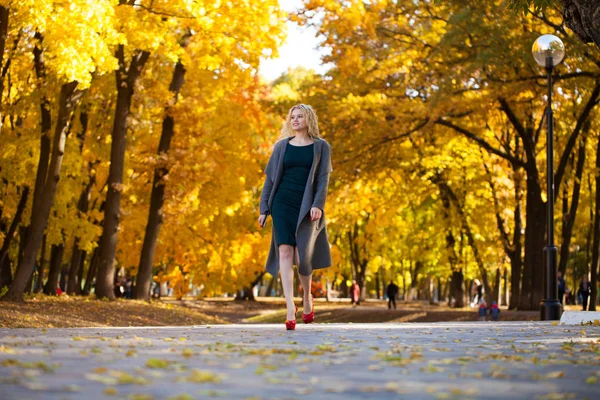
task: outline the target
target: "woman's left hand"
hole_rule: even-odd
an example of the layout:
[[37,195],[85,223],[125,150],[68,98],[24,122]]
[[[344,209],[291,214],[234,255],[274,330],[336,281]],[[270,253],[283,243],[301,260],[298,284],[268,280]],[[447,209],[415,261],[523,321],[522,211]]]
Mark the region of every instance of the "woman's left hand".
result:
[[321,218],[322,214],[322,210],[316,207],[312,207],[310,211],[310,213],[311,221],[315,221]]

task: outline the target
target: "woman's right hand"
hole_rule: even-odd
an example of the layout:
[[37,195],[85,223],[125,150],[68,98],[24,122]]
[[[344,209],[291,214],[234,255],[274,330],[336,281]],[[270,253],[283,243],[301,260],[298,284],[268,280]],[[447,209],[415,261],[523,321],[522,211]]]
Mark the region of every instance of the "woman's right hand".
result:
[[266,220],[267,216],[265,214],[261,214],[258,219],[259,224],[261,228],[263,228],[266,222]]

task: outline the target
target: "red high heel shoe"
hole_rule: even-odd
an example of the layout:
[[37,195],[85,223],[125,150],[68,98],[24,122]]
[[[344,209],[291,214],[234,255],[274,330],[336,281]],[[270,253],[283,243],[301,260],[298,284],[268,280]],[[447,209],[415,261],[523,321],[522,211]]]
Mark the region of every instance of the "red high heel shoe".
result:
[[285,320],[286,330],[295,330],[296,326],[296,320]]
[[307,314],[305,314],[303,313],[302,317],[303,321],[305,324],[312,323],[314,320],[314,299],[312,295],[311,296],[311,306],[312,310],[311,313]]
[[[296,321],[295,319],[293,320],[285,320],[286,330],[295,330],[296,325]],[[295,310],[296,314],[298,312],[298,308],[296,305]]]

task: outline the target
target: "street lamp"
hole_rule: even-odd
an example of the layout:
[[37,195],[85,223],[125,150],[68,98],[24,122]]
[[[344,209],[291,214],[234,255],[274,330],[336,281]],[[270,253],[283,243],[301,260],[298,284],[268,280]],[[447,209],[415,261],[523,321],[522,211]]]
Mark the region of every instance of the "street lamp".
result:
[[547,244],[544,249],[546,265],[546,279],[545,296],[540,305],[541,320],[559,320],[562,313],[562,304],[558,301],[557,274],[557,248],[554,242],[554,174],[553,123],[552,100],[552,69],[562,61],[565,53],[564,45],[558,37],[547,34],[539,37],[533,45],[532,50],[533,57],[537,63],[546,68],[548,79],[548,97],[546,110],[547,134]]

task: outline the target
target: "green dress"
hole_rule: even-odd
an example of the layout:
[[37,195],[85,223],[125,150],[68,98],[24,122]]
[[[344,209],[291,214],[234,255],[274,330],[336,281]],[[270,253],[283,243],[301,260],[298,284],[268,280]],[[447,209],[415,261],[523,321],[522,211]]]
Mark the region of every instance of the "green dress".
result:
[[296,246],[296,231],[299,214],[308,176],[312,166],[314,155],[314,143],[306,146],[296,146],[292,145],[288,142],[284,157],[283,165],[284,169],[282,178],[274,197],[272,205],[272,216],[276,238],[277,245],[285,244]]

